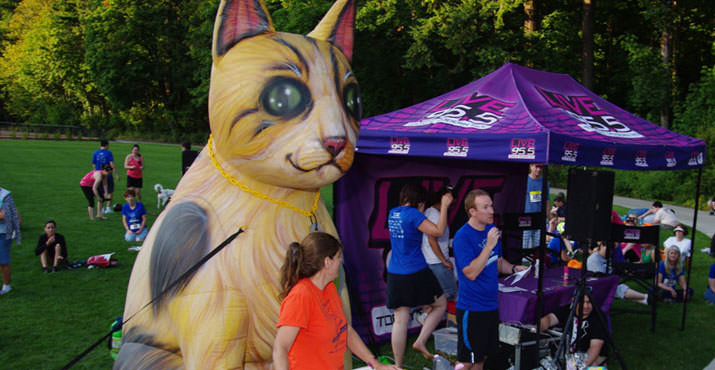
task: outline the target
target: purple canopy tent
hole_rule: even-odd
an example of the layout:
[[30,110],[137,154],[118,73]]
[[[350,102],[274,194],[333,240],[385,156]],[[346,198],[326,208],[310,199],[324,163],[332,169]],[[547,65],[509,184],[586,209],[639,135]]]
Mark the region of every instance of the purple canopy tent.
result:
[[353,325],[362,335],[380,339],[389,334],[391,316],[384,307],[385,295],[383,250],[389,243],[386,224],[386,212],[396,205],[399,189],[406,181],[418,179],[428,189],[435,190],[449,181],[454,187],[457,195],[449,217],[452,234],[467,220],[461,205],[463,197],[471,188],[484,187],[494,195],[496,214],[523,212],[525,182],[528,163],[565,164],[639,170],[702,169],[706,145],[703,141],[672,132],[633,115],[591,92],[568,75],[539,71],[508,63],[487,76],[450,92],[410,107],[362,120],[356,159],[352,168],[335,186],[335,212],[336,224],[345,248],[345,267],[352,298]]

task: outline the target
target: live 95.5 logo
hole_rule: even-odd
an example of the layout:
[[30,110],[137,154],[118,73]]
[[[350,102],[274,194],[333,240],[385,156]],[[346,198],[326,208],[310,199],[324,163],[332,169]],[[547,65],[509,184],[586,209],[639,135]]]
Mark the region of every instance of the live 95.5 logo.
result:
[[675,167],[677,164],[677,160],[675,156],[675,153],[670,151],[665,153],[666,166],[669,167]]
[[463,128],[485,130],[490,128],[502,118],[506,110],[515,105],[515,103],[504,101],[485,95],[480,95],[477,91],[469,95],[464,96],[453,99],[443,101],[433,107],[418,121],[406,123],[405,126],[409,127],[420,126],[426,126],[434,124],[445,124]]
[[643,137],[643,135],[625,125],[610,113],[606,111],[601,110],[590,96],[565,96],[561,94],[541,89],[537,87],[537,89],[544,99],[551,107],[561,109],[579,122],[577,126],[585,131],[594,133],[609,137],[628,138],[638,138]]
[[615,157],[616,149],[614,148],[604,148],[602,152],[602,156],[601,158],[600,165],[605,166],[613,166]]
[[647,151],[639,151],[636,153],[635,162],[635,166],[640,167],[648,167],[647,158]]
[[522,138],[511,138],[511,148],[510,153],[508,156],[509,159],[535,159],[535,139],[531,138],[524,139]]
[[688,162],[689,167],[690,166],[695,166],[702,165],[703,163],[703,153],[701,152],[693,152]]
[[409,138],[405,137],[391,137],[391,145],[390,149],[387,153],[394,154],[408,154],[410,150],[410,143]]
[[447,140],[446,144],[447,150],[443,154],[443,156],[462,157],[467,157],[469,149],[468,139],[464,138],[451,138]]
[[564,145],[563,153],[561,158],[563,161],[572,162],[576,162],[578,156],[578,152],[579,144],[575,143],[565,142]]

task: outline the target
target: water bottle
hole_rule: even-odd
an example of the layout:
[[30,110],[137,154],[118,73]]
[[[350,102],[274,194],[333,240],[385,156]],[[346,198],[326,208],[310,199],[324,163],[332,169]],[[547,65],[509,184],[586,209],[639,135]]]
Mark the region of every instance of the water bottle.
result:
[[568,266],[564,266],[563,271],[563,282],[565,286],[568,282],[569,278],[569,270]]
[[452,370],[454,369],[451,365],[450,361],[447,359],[437,354],[435,354],[433,360],[433,370]]
[[123,318],[119,317],[114,320],[110,326],[110,330],[112,331],[111,339],[110,354],[112,359],[116,359],[119,352],[121,346],[122,332],[121,327],[122,319]]

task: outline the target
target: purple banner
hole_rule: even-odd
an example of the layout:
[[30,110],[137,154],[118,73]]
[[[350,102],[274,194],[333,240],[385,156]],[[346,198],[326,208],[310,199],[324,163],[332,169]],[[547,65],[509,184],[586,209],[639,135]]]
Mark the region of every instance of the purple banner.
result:
[[[350,293],[354,328],[367,340],[381,341],[388,339],[392,323],[392,313],[385,308],[385,258],[389,242],[389,235],[386,228],[387,212],[398,204],[398,197],[401,186],[408,182],[417,182],[431,190],[436,190],[446,184],[454,186],[455,199],[448,216],[451,234],[455,233],[466,221],[467,217],[463,206],[464,198],[471,189],[482,188],[493,194],[496,213],[519,212],[523,211],[525,182],[528,170],[527,164],[499,163],[428,158],[406,161],[400,157],[357,154],[354,165],[346,175],[335,184],[334,191],[336,225],[344,247],[345,265],[348,287]],[[518,240],[514,240],[514,247],[518,246]]]

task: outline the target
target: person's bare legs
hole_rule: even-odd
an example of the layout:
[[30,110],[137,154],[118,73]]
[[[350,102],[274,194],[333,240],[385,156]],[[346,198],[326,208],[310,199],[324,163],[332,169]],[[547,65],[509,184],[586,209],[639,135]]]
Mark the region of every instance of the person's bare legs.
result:
[[410,307],[399,307],[394,310],[394,320],[392,328],[391,340],[392,348],[396,366],[402,367],[404,354],[406,345],[408,324],[409,324],[410,312]]
[[10,284],[11,273],[11,269],[9,264],[1,264],[0,266],[0,270],[2,275],[2,279],[3,285],[9,286]]
[[54,256],[53,267],[57,267],[59,264],[64,258],[61,254],[61,246],[57,245],[55,247],[55,252]]
[[46,249],[40,254],[41,264],[43,269],[46,269],[48,266],[48,252]]
[[101,206],[102,204],[100,200],[97,200],[96,202],[97,208],[96,206],[97,211],[96,218],[103,219],[107,219],[106,217],[102,215],[102,210]]
[[647,304],[647,295],[636,291],[632,289],[627,289],[624,295],[625,299],[633,301],[644,304]]
[[90,220],[94,221],[92,220],[96,219],[94,217],[94,208],[90,206],[88,206],[88,212]]
[[430,305],[430,309],[428,314],[424,321],[422,328],[418,337],[413,344],[412,348],[422,353],[427,360],[432,360],[432,354],[427,349],[426,345],[433,331],[442,320],[444,317],[447,302],[445,293],[443,294]]

